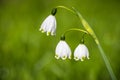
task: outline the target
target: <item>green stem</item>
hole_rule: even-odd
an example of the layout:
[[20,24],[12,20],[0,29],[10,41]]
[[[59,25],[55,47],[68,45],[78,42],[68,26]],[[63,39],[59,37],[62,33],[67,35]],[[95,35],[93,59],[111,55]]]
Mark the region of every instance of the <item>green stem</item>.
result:
[[[110,75],[112,79],[113,80],[117,80],[117,79],[113,71],[108,59],[107,58],[104,51],[103,50],[96,35],[93,30],[87,22],[82,16],[79,11],[74,8],[73,9],[73,10],[63,6],[58,6],[55,8],[62,8],[67,10],[78,16],[78,17],[80,20],[83,26],[86,30],[93,38],[95,41],[97,45],[101,55],[104,61]],[[70,31],[69,29],[68,31]],[[80,31],[82,31],[81,29]]]
[[81,29],[76,28],[73,28],[69,29],[62,34],[64,35],[69,32],[72,31],[77,31],[82,32],[88,34],[90,34],[86,31]]
[[102,48],[100,44],[98,45],[97,45],[99,50],[100,50],[101,55],[104,61],[107,68],[112,79],[113,80],[117,80],[117,79],[115,75],[109,62],[105,54],[105,53]]
[[74,14],[76,14],[74,11],[64,6],[58,6],[55,8],[62,8],[67,10]]
[[117,80],[116,76],[115,75],[109,62],[105,54],[105,53],[102,48],[100,44],[98,39],[93,30],[87,22],[75,8],[73,8],[74,10],[77,14],[79,18],[82,23],[82,24],[84,27],[94,39],[97,45],[103,59],[107,68],[110,75],[112,79],[113,80]]

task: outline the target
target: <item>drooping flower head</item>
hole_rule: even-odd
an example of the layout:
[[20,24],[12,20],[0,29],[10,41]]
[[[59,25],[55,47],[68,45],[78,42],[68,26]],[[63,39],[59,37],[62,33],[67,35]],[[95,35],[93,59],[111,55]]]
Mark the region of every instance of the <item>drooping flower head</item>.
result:
[[79,60],[84,61],[85,58],[89,59],[89,52],[87,47],[83,44],[79,44],[76,48],[74,52],[74,58],[77,62]]
[[55,52],[55,58],[58,59],[60,58],[64,60],[67,58],[71,59],[71,50],[69,46],[64,39],[66,38],[62,37],[58,44],[57,44]]
[[45,19],[41,25],[41,26],[39,30],[43,32],[46,32],[48,36],[49,35],[55,35],[56,33],[56,20],[55,15],[57,11],[57,10],[58,9],[54,8],[49,16]]

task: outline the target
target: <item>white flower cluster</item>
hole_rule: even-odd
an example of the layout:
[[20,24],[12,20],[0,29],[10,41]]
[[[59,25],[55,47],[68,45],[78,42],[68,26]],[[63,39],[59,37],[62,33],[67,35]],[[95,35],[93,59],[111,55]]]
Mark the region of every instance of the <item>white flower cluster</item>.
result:
[[[48,36],[49,35],[55,35],[56,33],[56,20],[55,15],[57,11],[56,7],[55,9],[52,10],[51,15],[48,16],[43,22],[39,30],[43,32],[46,32]],[[71,59],[71,55],[72,53],[70,48],[68,44],[66,43],[64,37],[63,40],[62,38],[58,44],[57,44],[55,52],[55,58],[58,59],[60,58],[64,60],[67,58]],[[79,44],[76,48],[74,52],[74,58],[76,61],[81,60],[82,62],[85,58],[89,59],[89,52],[87,47],[83,44]]]
[[[71,58],[71,50],[69,46],[64,40],[60,40],[58,44],[57,45],[55,52],[56,54],[55,53],[55,58],[58,59],[60,58],[64,60],[68,57],[70,60]],[[77,62],[79,60],[84,61],[85,58],[89,59],[89,52],[87,47],[83,44],[79,44],[76,48],[74,52],[74,58]]]

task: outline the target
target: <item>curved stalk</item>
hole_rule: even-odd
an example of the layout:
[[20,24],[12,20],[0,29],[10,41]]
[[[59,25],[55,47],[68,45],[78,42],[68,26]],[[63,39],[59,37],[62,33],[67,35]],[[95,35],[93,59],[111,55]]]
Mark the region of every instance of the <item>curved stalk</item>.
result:
[[86,30],[94,39],[97,45],[99,45],[100,44],[93,30],[90,26],[82,16],[74,7],[73,9],[76,13],[81,22],[83,26]]
[[64,35],[69,32],[72,31],[77,31],[82,32],[86,34],[90,34],[86,31],[81,29],[76,28],[73,28],[69,29],[62,34]]
[[[103,48],[102,48],[96,35],[93,30],[87,22],[82,16],[79,11],[74,8],[72,9],[70,9],[64,6],[58,6],[55,8],[62,8],[67,10],[78,16],[78,17],[80,20],[84,28],[86,29],[87,33],[88,33],[92,36],[96,43],[102,57],[104,62],[105,62],[105,64],[110,75],[112,79],[113,80],[117,80],[117,79],[113,71],[109,61],[106,56],[104,50],[103,52]],[[82,31],[81,29],[80,31]],[[69,31],[69,30],[68,29],[68,31]],[[84,32],[84,31],[83,30],[83,32]]]
[[110,75],[112,79],[113,80],[117,80],[117,79],[115,75],[109,62],[106,56],[104,51],[103,50],[103,49],[100,44],[98,39],[93,30],[87,22],[75,8],[73,8],[77,14],[78,16],[78,17],[82,23],[82,24],[84,27],[94,39],[97,45],[103,59],[107,68]]
[[68,8],[64,6],[58,6],[55,8],[60,8],[67,9],[65,10],[72,12],[70,13],[76,14],[73,10]]

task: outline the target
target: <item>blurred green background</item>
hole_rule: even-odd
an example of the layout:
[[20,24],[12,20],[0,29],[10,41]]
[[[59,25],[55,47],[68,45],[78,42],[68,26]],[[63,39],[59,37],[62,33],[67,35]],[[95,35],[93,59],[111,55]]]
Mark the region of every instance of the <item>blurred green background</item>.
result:
[[[120,52],[120,1],[118,0],[0,0],[0,80],[111,80],[111,79],[97,47],[94,41],[90,36],[86,36],[85,41],[85,43],[89,49],[90,55],[90,60],[86,60],[82,62],[81,61],[69,60],[68,59],[64,61],[60,59],[61,60],[57,60],[54,58],[55,52],[55,48],[57,44],[59,41],[61,34],[66,30],[70,28],[76,27],[77,28],[83,28],[83,27],[76,16],[71,13],[67,11],[62,9],[58,9],[58,11],[56,15],[57,23],[57,34],[55,37],[51,36],[46,37],[46,34],[41,34],[43,33],[39,32],[39,28],[42,22],[50,13],[52,9],[53,8],[59,5],[61,5],[69,7],[73,7],[77,8],[92,27],[98,37],[103,48],[110,62],[114,72],[118,80],[120,80],[120,58],[119,60]],[[81,36],[82,33],[76,32],[72,32],[67,35],[66,40],[67,42],[70,46],[72,50],[73,51],[79,43]]]

